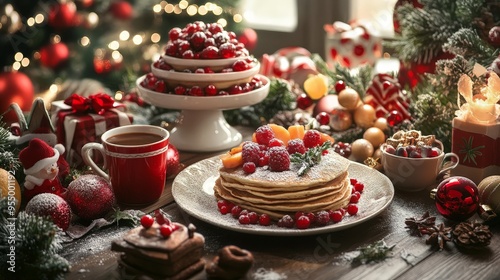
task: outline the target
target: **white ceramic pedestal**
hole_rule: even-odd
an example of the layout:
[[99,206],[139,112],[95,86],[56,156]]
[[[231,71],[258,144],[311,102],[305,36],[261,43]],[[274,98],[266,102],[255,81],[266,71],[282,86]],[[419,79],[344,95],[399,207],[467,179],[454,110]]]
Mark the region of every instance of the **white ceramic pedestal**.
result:
[[145,76],[138,79],[136,83],[139,93],[144,100],[150,104],[158,107],[183,110],[176,126],[172,129],[170,141],[177,149],[185,151],[208,152],[226,150],[240,144],[242,140],[242,135],[235,129],[228,124],[224,118],[222,110],[234,109],[255,104],[260,102],[268,96],[270,85],[270,81],[266,76],[258,75],[263,83],[263,86],[255,90],[245,93],[232,95],[218,96],[189,96],[168,94],[152,91],[145,88],[140,85]]
[[217,151],[229,149],[240,144],[242,140],[242,135],[235,129],[229,125],[225,119],[221,110],[183,110],[176,126],[172,129],[171,134],[170,141],[177,149],[187,151],[203,151],[201,152]]

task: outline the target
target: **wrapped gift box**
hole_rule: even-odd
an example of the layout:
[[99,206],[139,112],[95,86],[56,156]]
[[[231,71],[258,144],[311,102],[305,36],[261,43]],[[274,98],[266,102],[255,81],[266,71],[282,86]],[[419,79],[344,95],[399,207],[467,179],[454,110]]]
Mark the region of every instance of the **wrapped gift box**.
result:
[[459,157],[459,163],[456,168],[451,171],[452,175],[461,176],[465,176],[478,184],[482,179],[491,175],[500,175],[500,121],[490,124],[479,124],[467,122],[459,118],[454,118],[452,125],[452,152],[456,153]]
[[[65,157],[69,164],[74,167],[80,167],[84,164],[81,155],[81,149],[86,143],[93,142],[101,142],[100,137],[103,133],[112,128],[131,124],[134,121],[132,115],[125,113],[125,106],[115,102],[111,108],[105,109],[97,113],[91,110],[86,112],[80,111],[76,111],[69,105],[65,104],[64,100],[52,102],[51,115],[52,121],[56,127],[57,141],[65,146]],[[94,159],[98,162],[103,160],[98,159],[100,155],[94,155]]]

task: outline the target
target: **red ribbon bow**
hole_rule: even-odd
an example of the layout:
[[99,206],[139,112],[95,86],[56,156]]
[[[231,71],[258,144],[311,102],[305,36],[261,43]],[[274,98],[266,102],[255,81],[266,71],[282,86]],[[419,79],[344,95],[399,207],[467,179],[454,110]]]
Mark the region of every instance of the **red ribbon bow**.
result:
[[73,94],[64,101],[64,103],[70,106],[74,112],[83,113],[90,112],[94,112],[100,115],[104,114],[108,110],[114,108],[114,101],[109,95],[102,93],[98,93],[87,97],[83,97],[77,94]]

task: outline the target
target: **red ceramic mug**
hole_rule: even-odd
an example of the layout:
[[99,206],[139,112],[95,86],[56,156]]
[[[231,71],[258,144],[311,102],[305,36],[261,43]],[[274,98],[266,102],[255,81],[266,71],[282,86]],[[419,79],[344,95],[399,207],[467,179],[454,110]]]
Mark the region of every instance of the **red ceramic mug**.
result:
[[[104,133],[101,137],[102,144],[96,143],[87,143],[82,148],[82,156],[85,163],[101,176],[107,178],[111,183],[116,199],[120,204],[129,205],[143,205],[152,203],[159,199],[164,189],[166,177],[167,159],[167,151],[169,143],[169,132],[161,127],[148,125],[128,125],[111,129]],[[98,151],[104,156],[104,164],[102,169],[92,160],[91,153],[94,149]],[[109,170],[107,174],[104,170]]]

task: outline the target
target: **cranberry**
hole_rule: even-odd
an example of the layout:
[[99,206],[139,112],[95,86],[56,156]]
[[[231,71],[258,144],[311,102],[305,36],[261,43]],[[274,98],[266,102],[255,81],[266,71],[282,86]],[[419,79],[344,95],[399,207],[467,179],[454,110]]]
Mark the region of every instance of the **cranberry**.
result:
[[414,150],[410,152],[409,155],[410,158],[422,158],[422,155],[420,151],[418,150]]
[[346,85],[344,81],[342,80],[340,80],[335,83],[335,90],[337,94],[339,93],[346,88]]
[[245,162],[242,167],[244,172],[248,174],[251,174],[255,172],[256,170],[256,164],[253,162]]
[[159,229],[160,233],[164,238],[168,238],[174,231],[174,230],[170,225],[164,224],[162,225],[161,225]]
[[206,37],[205,33],[201,31],[197,31],[191,36],[190,43],[191,47],[195,50],[201,50],[204,46],[205,41]]
[[206,71],[202,68],[198,68],[193,72],[196,74],[204,74],[205,72]]
[[161,80],[158,80],[155,85],[155,91],[163,93],[164,92],[166,92],[166,88],[167,88],[165,81]]
[[343,218],[343,213],[341,211],[337,210],[336,211],[332,211],[328,214],[330,214],[330,218],[332,222],[336,223],[340,222]]
[[430,151],[429,151],[427,156],[430,157],[436,157],[440,155],[441,154],[441,150],[439,148],[435,147],[433,147],[433,149],[432,147]]
[[169,34],[169,38],[172,42],[173,41],[179,38],[179,36],[182,31],[179,27],[175,27],[171,29],[168,34]]
[[235,72],[243,71],[247,70],[251,68],[250,64],[249,64],[244,60],[238,60],[233,63],[232,68]]
[[207,28],[206,24],[202,21],[196,21],[193,23],[196,27],[197,25],[197,30],[202,31],[200,30],[205,30]]
[[213,35],[213,37],[217,45],[219,46],[223,44],[228,42],[231,39],[226,31],[223,31]]
[[154,76],[150,77],[147,81],[147,85],[148,89],[154,90],[156,85],[156,82],[159,80]]
[[321,141],[321,136],[320,132],[314,129],[310,129],[305,132],[303,139],[304,144],[306,148],[311,148],[319,145]]
[[240,213],[240,215],[248,215],[249,211],[245,209],[243,209]]
[[388,144],[385,148],[385,152],[387,152],[387,153],[395,155],[396,154],[396,150],[393,146],[389,145]]
[[357,214],[358,210],[358,206],[355,204],[349,204],[347,207],[347,213],[352,216]]
[[232,95],[239,94],[243,92],[243,90],[240,85],[234,85],[228,88],[228,90],[229,94]]
[[176,86],[174,89],[174,93],[177,95],[184,95],[186,92],[186,88],[182,86]]
[[192,86],[194,87],[191,87],[190,91],[190,95],[195,96],[203,96],[203,89],[202,91],[201,87],[197,86]]
[[157,223],[161,225],[165,224],[169,225],[171,223],[169,219],[165,217],[160,209],[156,209],[154,213],[155,213],[155,218]]
[[225,43],[219,46],[219,57],[222,58],[231,58],[235,57],[235,53],[236,49],[233,43]]
[[330,122],[330,115],[328,113],[324,112],[321,112],[315,116],[316,119],[320,125],[328,125]]
[[269,161],[269,154],[266,152],[261,156],[259,158],[258,166],[262,167],[263,166],[268,165]]
[[185,40],[183,40],[179,42],[178,47],[178,52],[179,54],[183,54],[186,51],[191,50],[191,46],[189,42]]
[[351,152],[351,146],[349,143],[345,143],[340,141],[333,145],[334,151],[342,156],[347,158],[350,156]]
[[212,23],[211,25],[210,23],[208,27],[207,25],[208,30],[213,34],[215,35],[216,34],[223,31],[224,30],[222,26],[218,23]]
[[140,222],[143,227],[147,229],[151,227],[154,223],[154,218],[150,215],[145,215],[141,217]]
[[171,56],[173,57],[177,56],[177,51],[178,49],[176,45],[170,42],[166,44],[165,53],[167,56]]
[[212,38],[207,38],[204,43],[204,47],[213,46],[215,47],[216,45],[215,40]]
[[304,216],[305,214],[305,213],[301,211],[297,211],[294,215],[294,219],[297,220],[300,216]]
[[213,85],[209,85],[205,87],[204,92],[206,96],[213,96],[217,95],[217,88]]
[[236,205],[231,208],[231,214],[234,218],[238,218],[239,217],[242,210],[242,208],[241,207]]
[[396,155],[399,156],[404,157],[408,157],[408,153],[405,147],[401,146],[396,149]]
[[226,91],[224,90],[220,90],[222,91],[219,91],[217,95],[220,96],[225,96],[230,94]]
[[200,58],[205,59],[214,59],[218,58],[218,48],[214,46],[207,46],[209,47],[205,47],[200,53]]
[[316,215],[314,213],[310,212],[305,214],[309,219],[311,223],[312,224],[316,222]]
[[219,209],[223,206],[226,206],[226,201],[224,200],[218,200],[217,202],[217,206]]
[[321,226],[327,225],[330,220],[330,216],[328,212],[326,211],[318,211],[320,212],[316,213],[316,223]]
[[242,224],[247,225],[245,224],[250,224],[250,217],[247,215],[240,215],[238,219],[239,223]]
[[261,214],[259,218],[259,224],[263,226],[269,226],[271,224],[271,220],[269,216],[270,215],[265,214]]
[[249,212],[248,215],[250,222],[250,224],[257,224],[259,220],[259,217],[257,213],[255,212]]
[[296,227],[299,229],[306,229],[310,227],[310,221],[308,217],[304,215],[301,215],[296,221]]
[[394,110],[390,112],[386,119],[390,127],[393,127],[399,124],[403,121],[403,114],[396,110]]
[[208,67],[205,67],[203,68],[205,73],[210,74],[214,73],[214,72],[211,68],[207,66]]
[[364,184],[360,183],[361,182],[356,182],[353,186],[356,191],[360,193],[363,192],[364,188]]
[[191,50],[187,50],[182,53],[182,58],[185,59],[192,59],[194,58],[194,54]]
[[350,201],[350,203],[357,203],[359,201],[360,197],[360,193],[356,191],[355,192],[351,194]]
[[282,227],[291,228],[294,226],[294,222],[293,218],[289,215],[284,215],[280,220],[279,218],[278,224],[277,222],[278,227]]
[[229,208],[225,205],[221,206],[219,209],[220,213],[224,215],[228,213],[229,213]]

